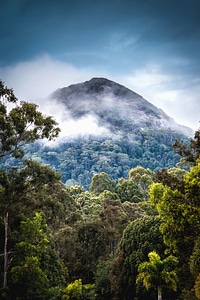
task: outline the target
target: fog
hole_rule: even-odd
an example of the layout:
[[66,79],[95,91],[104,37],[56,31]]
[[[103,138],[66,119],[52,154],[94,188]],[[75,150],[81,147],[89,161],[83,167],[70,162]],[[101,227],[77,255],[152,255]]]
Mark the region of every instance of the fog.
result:
[[146,99],[153,104],[159,108],[160,108],[171,117],[178,123],[189,127],[196,131],[199,127],[200,117],[200,103],[199,99],[200,91],[200,78],[191,80],[189,77],[187,79],[187,74],[180,75],[176,75],[168,74],[162,71],[159,67],[154,65],[146,66],[146,69],[137,70],[131,74],[125,79],[121,81],[122,84],[126,84],[126,86],[142,95]]
[[[153,66],[149,65],[144,69],[135,69],[130,73],[125,75],[115,74],[109,74],[105,72],[89,69],[77,68],[73,65],[53,59],[48,55],[42,55],[31,61],[25,61],[5,67],[0,67],[0,78],[9,87],[13,88],[16,96],[21,100],[37,103],[42,111],[46,114],[52,115],[59,123],[62,130],[61,136],[67,136],[71,137],[72,135],[89,133],[98,135],[106,133],[107,129],[98,126],[98,121],[94,115],[89,115],[75,122],[65,111],[63,114],[63,107],[59,107],[55,104],[45,100],[50,94],[59,88],[67,87],[69,85],[89,80],[93,77],[104,77],[117,82],[129,88],[142,96],[147,100],[163,110],[178,123],[190,127],[194,130],[198,129],[199,125],[199,119],[200,103],[199,99],[200,89],[200,81],[196,80],[193,85],[191,90],[188,85],[184,86],[181,76],[177,77],[165,73],[160,70],[158,66]],[[107,99],[106,103],[109,107],[113,105],[112,100]]]
[[58,138],[54,141],[49,142],[45,141],[44,143],[52,146],[56,145],[55,146],[59,143],[63,143],[71,139],[78,138],[76,137],[97,136],[108,135],[110,134],[109,130],[105,127],[99,125],[97,117],[92,111],[86,115],[75,120],[70,113],[62,103],[60,103],[54,99],[49,97],[40,102],[39,108],[44,114],[52,116],[56,120],[61,131]]

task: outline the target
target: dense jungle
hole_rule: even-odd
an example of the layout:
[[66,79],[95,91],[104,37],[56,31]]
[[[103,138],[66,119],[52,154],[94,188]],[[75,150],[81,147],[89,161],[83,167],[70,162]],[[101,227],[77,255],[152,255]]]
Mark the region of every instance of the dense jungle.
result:
[[[39,148],[38,141],[43,139],[52,140],[58,137],[60,129],[58,124],[52,117],[43,115],[35,104],[26,102],[19,102],[13,91],[0,81],[0,222],[0,298],[12,300],[59,300],[100,299],[141,300],[166,299],[175,300],[179,299],[190,300],[200,299],[200,201],[200,130],[197,130],[192,138],[188,138],[182,134],[176,136],[173,131],[164,130],[153,133],[155,140],[152,139],[151,130],[145,131],[143,137],[127,147],[124,139],[116,145],[110,140],[91,140],[76,148],[76,141],[72,144],[67,143],[57,152],[46,146]],[[109,159],[114,167],[110,168]]]

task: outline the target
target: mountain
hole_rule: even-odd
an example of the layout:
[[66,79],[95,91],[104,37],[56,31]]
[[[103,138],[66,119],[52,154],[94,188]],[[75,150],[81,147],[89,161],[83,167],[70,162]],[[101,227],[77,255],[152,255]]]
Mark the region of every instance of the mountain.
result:
[[[105,78],[94,78],[85,82],[71,85],[57,90],[48,97],[49,105],[53,105],[55,116],[58,111],[62,111],[62,122],[61,127],[64,133],[62,133],[58,143],[52,144],[39,143],[31,144],[26,146],[26,158],[31,157],[43,163],[48,164],[62,173],[62,181],[68,185],[80,185],[88,190],[94,174],[102,172],[106,172],[110,178],[117,182],[119,178],[127,178],[130,170],[139,165],[154,171],[164,168],[168,168],[175,167],[180,158],[173,150],[172,145],[177,139],[184,143],[188,143],[193,134],[192,130],[178,124],[160,109],[155,106],[136,93],[119,84]],[[74,129],[71,127],[78,127],[78,131],[72,135],[67,134]],[[6,166],[10,166],[14,165],[13,160],[6,160]],[[84,130],[84,123],[89,120],[89,127]]]
[[64,104],[65,109],[69,112],[73,119],[77,120],[85,116],[91,115],[97,118],[98,125],[106,127],[112,135],[115,134],[136,133],[143,128],[154,128],[158,129],[165,128],[170,128],[178,132],[181,132],[189,136],[192,136],[192,130],[184,126],[178,124],[163,111],[152,104],[136,93],[121,85],[105,78],[94,78],[90,80],[82,83],[72,85],[55,91],[50,97],[58,102]]

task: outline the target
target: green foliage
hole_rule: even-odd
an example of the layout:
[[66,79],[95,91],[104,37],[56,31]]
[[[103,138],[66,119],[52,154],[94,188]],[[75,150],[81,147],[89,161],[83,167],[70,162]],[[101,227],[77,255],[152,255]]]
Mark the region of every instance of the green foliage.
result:
[[70,223],[57,232],[56,236],[56,243],[59,249],[60,254],[68,268],[70,280],[73,281],[78,278],[82,279],[84,283],[87,282],[93,283],[96,272],[97,264],[99,259],[107,259],[111,253],[115,254],[118,244],[127,225],[132,220],[144,216],[144,211],[135,203],[127,202],[121,203],[117,193],[105,190],[98,196],[94,195],[93,193],[85,192],[83,188],[76,186],[69,188],[69,192],[74,201],[77,218]]
[[[24,153],[22,146],[26,143],[33,142],[38,139],[46,138],[50,140],[58,136],[60,130],[59,129],[55,120],[50,117],[42,115],[42,113],[37,110],[37,105],[31,103],[25,102],[21,102],[19,103],[12,90],[5,87],[1,80],[0,83],[0,129],[1,127],[0,136],[0,157],[2,157],[10,154],[14,157],[19,158],[23,157]],[[11,102],[13,106],[9,112],[7,105]]]
[[68,285],[65,289],[64,291],[63,300],[77,299],[81,299],[82,295],[82,280],[80,279],[78,280],[76,280],[72,283],[68,284]]
[[[127,122],[127,137],[113,140],[109,138],[73,140],[54,148],[32,142],[42,138],[53,139],[60,133],[56,122],[50,117],[43,116],[37,109],[35,104],[24,102],[19,103],[12,90],[8,88],[0,81],[0,203],[0,247],[1,281],[7,271],[7,284],[1,290],[1,295],[6,299],[39,299],[50,300],[73,299],[109,299],[116,296],[123,300],[135,299],[140,300],[152,300],[155,295],[153,291],[147,292],[142,285],[135,285],[139,265],[148,260],[148,252],[155,251],[159,262],[159,269],[168,264],[164,254],[165,247],[163,239],[171,251],[175,251],[179,257],[178,275],[185,299],[194,296],[194,289],[198,299],[199,283],[199,243],[198,238],[200,233],[199,200],[200,165],[196,159],[194,167],[188,173],[175,167],[179,156],[172,154],[171,144],[178,137],[183,142],[188,139],[170,130],[136,129]],[[110,111],[108,115],[112,127],[120,128],[121,123]],[[168,261],[169,270],[165,268],[161,276],[170,282],[172,266]],[[198,149],[198,133],[193,144],[192,153],[197,159]],[[62,171],[62,180],[66,185],[61,182],[61,175],[53,169]],[[3,273],[4,257],[6,260],[6,268]],[[174,299],[172,295],[166,294],[167,298]],[[168,166],[168,171],[161,169]],[[8,104],[12,106],[8,111]],[[42,161],[48,165],[41,165]]]
[[111,180],[108,175],[104,172],[99,173],[101,174],[97,174],[93,176],[92,181],[90,187],[90,191],[96,195],[100,195],[104,190],[107,190],[113,192],[115,189],[116,185],[115,181]]
[[190,172],[186,174],[183,180],[183,188],[180,188],[180,191],[169,186],[164,185],[161,183],[156,183],[151,186],[150,193],[150,199],[156,206],[158,210],[160,216],[164,221],[161,228],[164,235],[164,239],[167,244],[171,249],[180,253],[183,260],[187,258],[183,254],[183,248],[185,254],[187,257],[193,248],[195,239],[200,231],[199,214],[199,201],[198,201],[200,192],[199,188],[200,180],[200,163],[198,165],[192,168]]
[[[30,256],[35,254],[39,255],[40,254],[42,250],[44,250],[49,242],[46,236],[46,233],[47,227],[41,223],[43,222],[42,215],[38,213],[36,213],[33,219],[28,218],[26,221],[21,221],[20,230],[20,237],[24,240],[16,245],[17,251],[19,255],[23,252],[24,256],[30,255]],[[44,227],[44,229],[41,228]]]
[[147,289],[152,288],[152,287],[157,289],[161,296],[162,290],[165,286],[166,287],[171,289],[175,291],[177,290],[177,283],[178,279],[175,270],[176,265],[177,267],[178,261],[174,256],[169,256],[161,260],[159,254],[154,251],[153,251],[148,254],[149,260],[148,262],[143,262],[138,266],[138,270],[139,274],[137,275],[136,282],[137,284],[141,282],[145,287]]
[[[195,272],[194,263],[197,251],[197,244],[200,232],[200,209],[199,202],[200,188],[199,190],[200,182],[200,163],[197,161],[195,166],[180,179],[180,176],[176,181],[167,180],[167,185],[162,183],[156,183],[151,186],[150,193],[150,199],[156,206],[160,217],[163,221],[160,228],[166,244],[171,252],[175,253],[179,260],[179,270],[178,274],[181,288],[184,293],[184,295],[193,289],[195,280],[190,272],[190,269],[195,276],[195,278],[198,274],[198,268]],[[166,183],[166,177],[161,181]]]
[[197,160],[200,158],[200,129],[196,131],[195,130],[194,138],[191,138],[189,143],[183,143],[179,140],[176,140],[174,144],[173,143],[173,147],[176,152],[177,153],[182,156],[181,164],[185,165],[188,166],[186,165],[192,166],[190,165],[195,165]]
[[128,223],[130,221],[129,220],[126,213],[123,209],[121,202],[119,200],[115,200],[108,198],[110,197],[105,197],[105,198],[102,204],[103,204],[103,208],[101,212],[100,213],[100,217],[103,225],[106,229],[106,233],[107,233],[110,251],[110,253],[115,254],[117,247],[118,244],[121,238],[123,231]]
[[84,188],[77,186],[74,186],[70,187],[69,192],[73,199],[74,199],[77,210],[77,212],[82,220],[85,221],[92,221],[99,220],[99,214],[102,208],[102,198],[99,194],[99,196],[84,191]]
[[[17,99],[14,94],[13,90],[9,88],[0,80],[0,99],[2,102],[3,103],[7,102],[7,101],[11,103],[16,103],[17,101]],[[2,110],[4,107],[5,106],[2,106]]]
[[18,266],[13,267],[11,271],[12,277],[13,286],[12,293],[15,294],[15,297],[22,299],[46,299],[47,295],[48,284],[48,280],[47,277],[43,271],[41,270],[38,258],[34,256],[33,257],[29,256],[30,257],[26,257],[24,261],[23,260],[24,265]]
[[129,202],[133,202],[135,203],[140,202],[144,200],[144,195],[143,191],[141,191],[140,187],[132,180],[127,180],[123,178],[122,177],[119,181],[118,185],[116,189],[116,193],[117,193],[122,203],[123,202],[127,201]]
[[[190,169],[190,172],[187,173],[184,180],[185,184],[185,191],[186,197],[190,205],[194,206],[197,208],[199,208],[200,206],[199,202],[200,188],[200,161],[197,161],[195,166]],[[198,227],[199,229],[199,225],[197,222]]]
[[132,168],[129,172],[129,178],[133,180],[134,182],[140,186],[141,190],[145,190],[144,191],[148,190],[149,185],[153,182],[152,177],[153,179],[153,174],[154,174],[152,170],[148,169],[148,168],[146,169],[140,166],[136,166],[138,167]]
[[165,169],[159,170],[154,174],[153,178],[154,182],[159,182],[169,187],[174,190],[178,189],[182,193],[184,189],[184,185],[183,181],[184,177],[187,172],[186,171],[179,168],[170,168],[169,170]]
[[[139,299],[145,299],[145,291],[141,289],[136,289],[135,283],[138,272],[138,268],[139,264],[148,259],[148,252],[155,251],[160,254],[160,255],[164,253],[165,246],[164,245],[162,236],[159,229],[161,223],[159,218],[154,216],[142,217],[144,218],[137,219],[129,224],[123,232],[123,236],[119,244],[117,254],[113,261],[111,265],[111,290],[116,293],[120,299],[128,299],[136,297]],[[151,299],[148,294],[149,299]]]
[[200,299],[200,273],[199,273],[196,279],[194,288],[195,290],[195,296],[198,298],[196,299]]
[[[24,276],[28,278],[26,283],[21,287],[21,291],[26,294],[26,299],[44,299],[46,287],[46,274],[42,271],[37,254],[42,249],[45,251],[44,241],[48,242],[48,239],[40,239],[41,248],[36,240],[35,243],[27,243],[24,231],[23,233],[25,241],[17,241],[17,237],[19,232],[19,224],[22,219],[26,219],[28,215],[34,214],[33,208],[30,204],[34,202],[33,194],[38,188],[61,178],[48,166],[42,166],[37,162],[27,160],[22,163],[22,159],[24,155],[24,146],[37,140],[45,138],[49,140],[53,139],[58,136],[60,131],[55,120],[51,117],[45,116],[37,110],[37,105],[25,102],[19,102],[12,90],[8,88],[0,81],[0,157],[6,167],[0,169],[0,208],[1,212],[0,221],[4,228],[4,240],[1,240],[1,244],[0,248],[3,253],[3,289],[9,291],[7,284],[7,275],[10,283],[22,285],[22,281],[25,280]],[[18,259],[20,259],[20,255],[24,256],[19,263],[19,265],[12,265],[12,271],[7,274],[11,263],[14,255],[9,249],[15,248],[15,251],[19,251],[19,255]],[[32,232],[33,239],[37,240],[36,235],[41,237],[37,231],[37,223],[35,219],[35,233],[30,222],[24,230]],[[33,291],[30,283],[36,277],[41,283],[42,296],[38,294],[38,288],[37,279],[33,284]],[[26,273],[24,266],[31,265],[30,272]],[[13,164],[7,163],[9,156]],[[11,272],[13,276],[11,281]],[[2,233],[2,225],[1,227],[1,235]],[[35,294],[31,296],[35,290]],[[29,203],[29,208],[26,207]]]
[[[12,168],[7,171],[3,169],[0,172],[0,183],[1,187],[0,192],[0,205],[2,216],[8,212],[10,224],[10,228],[14,230],[18,228],[20,222],[24,217],[33,216],[35,211],[42,207],[43,205],[43,209],[45,205],[44,197],[47,198],[47,196],[41,193],[49,188],[46,187],[51,185],[55,186],[61,176],[48,166],[42,165],[35,161],[27,160],[21,163],[21,168]],[[41,197],[43,198],[43,201],[40,201]],[[56,202],[54,206],[56,206]]]
[[197,236],[192,254],[189,261],[190,270],[195,280],[194,287],[195,294],[198,300],[199,298],[200,300],[200,258],[200,238],[198,237]]
[[64,290],[62,300],[90,300],[94,299],[94,285],[90,284],[82,284],[82,280],[80,279],[78,279],[73,282],[69,284],[68,285]]
[[[25,145],[24,149],[26,154],[26,158],[34,158],[45,164],[49,164],[57,170],[61,171],[62,177],[62,181],[69,186],[74,184],[82,186],[89,191],[93,175],[103,172],[107,173],[109,177],[116,182],[121,178],[128,178],[129,171],[133,168],[139,166],[155,171],[159,169],[175,167],[179,160],[179,155],[174,153],[172,148],[172,144],[177,139],[187,144],[188,139],[184,136],[167,129],[160,129],[154,130],[150,129],[133,131],[129,128],[128,137],[116,139],[105,137],[97,138],[91,137],[87,139],[75,139],[65,143],[60,144],[54,147],[37,143],[30,145]],[[8,166],[12,166],[16,164],[15,160],[10,159],[2,162],[2,167]]]
[[98,262],[97,268],[95,276],[95,290],[98,296],[97,298],[100,299],[110,299],[111,295],[110,288],[110,280],[109,276],[110,270],[111,259],[104,260],[100,259]]
[[198,237],[195,242],[194,248],[191,256],[190,257],[190,269],[195,278],[199,275],[200,271],[200,258],[199,260],[200,256],[200,238]]
[[41,214],[37,213],[33,219],[28,218],[26,221],[22,221],[21,223],[19,235],[20,241],[15,245],[13,253],[13,264],[11,270],[10,284],[12,288],[12,297],[22,297],[22,299],[48,299],[49,288],[52,295],[52,287],[60,286],[64,286],[65,282],[65,273],[64,268],[58,257],[48,236],[47,224],[45,224]]

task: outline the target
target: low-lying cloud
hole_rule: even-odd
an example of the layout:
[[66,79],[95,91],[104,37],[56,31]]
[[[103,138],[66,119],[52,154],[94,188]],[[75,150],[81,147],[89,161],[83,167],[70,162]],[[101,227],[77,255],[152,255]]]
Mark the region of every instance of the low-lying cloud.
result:
[[49,141],[44,141],[45,144],[54,147],[61,143],[64,143],[70,139],[87,137],[92,136],[96,136],[109,135],[110,131],[105,127],[99,125],[97,116],[92,113],[92,112],[85,115],[77,119],[73,118],[69,110],[65,106],[65,105],[55,99],[50,98],[52,97],[47,97],[40,101],[39,108],[45,115],[53,116],[55,120],[56,120],[61,131],[58,138],[54,141],[48,142]]
[[[43,55],[31,61],[20,62],[14,65],[4,67],[0,67],[0,78],[8,86],[13,88],[16,96],[21,100],[33,102],[38,104],[40,109],[46,114],[52,115],[60,125],[62,130],[61,137],[77,135],[88,133],[99,135],[107,132],[107,129],[98,126],[98,121],[95,116],[90,114],[83,118],[75,120],[68,115],[66,119],[66,111],[64,111],[62,106],[45,100],[48,96],[58,88],[67,87],[68,85],[88,80],[94,77],[106,77],[126,86],[142,96],[147,100],[163,110],[177,122],[190,127],[195,130],[198,129],[200,116],[199,117],[200,105],[199,97],[200,93],[200,82],[196,78],[188,84],[187,77],[177,76],[162,72],[160,67],[150,65],[146,68],[140,70],[136,69],[132,73],[125,76],[118,74],[109,74],[90,69],[80,69],[71,64],[54,59],[48,55]],[[63,118],[63,110],[65,115],[65,121]],[[187,83],[184,88],[184,79]]]

